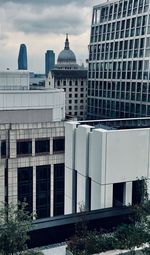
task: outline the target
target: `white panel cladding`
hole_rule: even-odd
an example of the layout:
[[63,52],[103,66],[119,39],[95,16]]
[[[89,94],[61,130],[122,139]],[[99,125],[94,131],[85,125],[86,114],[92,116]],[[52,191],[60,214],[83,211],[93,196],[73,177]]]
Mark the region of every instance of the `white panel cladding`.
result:
[[91,127],[87,125],[82,125],[78,127],[77,126],[75,133],[75,170],[79,171],[78,172],[77,177],[77,212],[81,211],[80,210],[80,206],[83,205],[81,204],[86,205],[86,179],[88,175],[88,166],[89,152],[88,147],[89,149],[89,133],[91,129]]
[[0,122],[3,123],[37,123],[37,120],[41,122],[54,121],[59,121],[61,116],[58,108],[55,112],[54,109],[32,109],[30,110],[4,110],[0,111]]
[[71,169],[67,167],[65,167],[65,211],[64,209],[65,213],[65,214],[69,214],[73,212],[72,209],[73,211],[73,196],[72,192],[73,184],[72,169]]
[[99,183],[105,183],[105,166],[106,162],[105,162],[106,144],[106,131],[102,129],[96,129],[98,130],[94,130],[90,133],[89,140],[89,176],[95,181]]
[[79,122],[70,122],[72,121],[65,123],[65,158],[66,166],[71,169],[74,169],[75,166],[74,165],[75,149],[74,151],[75,147],[75,130],[78,123]]
[[33,90],[15,91],[0,91],[0,110],[22,110],[49,109],[53,109],[53,113],[52,120],[55,121],[59,121],[65,118],[65,94],[62,90],[58,90],[54,89],[56,90],[42,90],[36,91],[38,90],[31,91]]
[[107,184],[109,185],[105,185],[105,208],[112,207],[113,205],[113,184]]
[[104,208],[104,196],[102,194],[101,189],[101,185],[93,181],[91,181],[91,210],[96,210],[102,208]]
[[91,129],[91,126],[85,125],[81,125],[76,129],[75,142],[75,170],[77,170],[80,174],[84,176],[88,176],[88,160],[89,154],[88,156],[89,148],[89,133]]
[[123,201],[124,205],[128,205],[127,206],[132,204],[132,182],[126,182],[124,186],[124,194]]
[[80,212],[82,207],[86,205],[86,177],[84,176],[79,173],[77,173],[77,212]]
[[33,166],[33,213],[36,213],[36,166]]
[[106,165],[106,179],[105,183],[113,183],[126,182],[136,180],[141,178],[142,176],[147,177],[148,168],[149,164],[149,129],[139,129],[137,130],[124,130],[108,131],[107,134]]
[[53,217],[54,215],[54,165],[51,165],[50,172],[50,179],[51,177],[50,186],[50,216]]
[[[72,191],[72,177],[71,173],[74,168],[77,172],[77,211],[79,211],[79,206],[81,203],[85,204],[86,182],[86,176],[91,177],[91,210],[112,207],[113,205],[113,184],[124,182],[123,203],[127,205],[132,203],[132,182],[143,177],[149,178],[150,152],[150,128],[116,130],[98,129],[93,129],[93,127],[82,125],[81,121],[76,128],[77,123],[73,122],[68,124],[66,151],[67,177],[70,183],[66,185],[65,190],[67,197]],[[68,198],[66,198],[67,203],[66,207],[72,205],[70,195],[70,202]],[[75,153],[72,149],[75,142]],[[148,182],[148,192],[150,189],[149,180]],[[73,134],[75,129],[75,135]],[[73,164],[75,159],[75,165]],[[87,171],[89,168],[89,174]]]
[[5,71],[0,71],[0,90],[8,90],[21,89],[19,90],[27,89],[28,91],[29,87],[29,72],[24,70],[20,70],[14,71],[7,70]]
[[77,123],[78,122],[70,122],[72,121],[65,123],[65,214],[73,213],[72,212],[73,202],[73,198],[72,189],[73,181],[72,177],[73,173],[75,156],[74,144],[75,142],[75,131]]

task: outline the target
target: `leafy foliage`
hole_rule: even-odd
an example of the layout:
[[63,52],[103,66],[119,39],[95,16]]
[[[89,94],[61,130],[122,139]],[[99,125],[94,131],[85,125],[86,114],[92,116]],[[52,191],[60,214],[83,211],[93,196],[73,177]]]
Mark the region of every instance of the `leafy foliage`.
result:
[[127,249],[131,251],[131,255],[135,253],[135,247],[139,247],[146,243],[147,243],[148,247],[142,250],[145,255],[150,255],[150,202],[148,198],[147,187],[147,183],[146,179],[142,178],[138,184],[138,192],[137,196],[140,197],[139,203],[133,206],[133,212],[130,218],[130,224],[122,224],[115,229],[113,233],[91,232],[88,231],[87,226],[86,215],[85,211],[82,211],[82,214],[79,232],[68,242],[68,247],[71,252],[75,255],[80,255],[84,254],[88,255],[103,252],[108,250],[119,249]]
[[1,209],[0,210],[0,253],[8,255],[9,254],[13,254],[19,251],[23,251],[23,250],[27,249],[27,247],[26,243],[29,238],[28,233],[29,229],[31,228],[32,216],[31,214],[30,216],[26,210],[26,204],[24,203],[16,205],[13,205],[12,203],[8,205],[7,204]]

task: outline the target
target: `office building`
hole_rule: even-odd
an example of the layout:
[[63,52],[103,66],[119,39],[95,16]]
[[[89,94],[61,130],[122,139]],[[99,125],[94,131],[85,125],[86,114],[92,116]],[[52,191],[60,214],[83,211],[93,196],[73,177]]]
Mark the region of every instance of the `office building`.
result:
[[85,119],[86,114],[87,86],[87,69],[84,68],[84,66],[79,66],[76,61],[76,57],[73,51],[70,49],[68,35],[66,37],[64,49],[60,52],[58,56],[57,63],[54,68],[49,74],[48,78],[46,82],[46,87],[52,87],[60,89],[64,89],[66,96],[65,104],[66,108],[66,115],[69,116],[75,116],[79,119]]
[[28,68],[27,53],[27,49],[25,44],[21,44],[20,46],[18,58],[18,70],[27,70]]
[[[65,108],[65,94],[63,90],[49,89],[51,90],[38,90],[34,91],[27,89],[29,83],[26,84],[26,90],[20,85],[13,89],[4,89],[0,82],[0,169],[0,202],[12,203],[16,205],[18,201],[26,201],[30,212],[35,212],[38,218],[51,217],[49,216],[59,215],[64,213],[64,130]],[[3,75],[3,82],[4,80],[4,73],[0,73],[0,76]],[[5,73],[5,78],[7,81],[7,73]],[[15,71],[13,76],[17,76]],[[20,75],[20,71],[18,71],[18,75]],[[0,207],[4,205],[0,203]],[[22,74],[24,78],[24,72]]]
[[80,206],[85,205],[86,210],[93,210],[114,207],[138,203],[141,199],[139,190],[138,179],[142,181],[142,176],[148,180],[148,193],[150,193],[150,169],[149,165],[150,157],[150,118],[135,119],[122,119],[90,121],[84,121],[78,122],[72,121],[65,123],[65,214],[68,214],[80,211]]
[[47,50],[47,52],[45,54],[45,74],[47,78],[48,76],[49,71],[53,69],[55,64],[55,52],[54,54],[53,50]]
[[115,0],[113,1],[108,1],[93,8],[93,12],[89,50],[88,92],[88,119],[103,118],[108,118],[150,116],[150,82],[149,84],[150,57],[150,4],[149,0]]

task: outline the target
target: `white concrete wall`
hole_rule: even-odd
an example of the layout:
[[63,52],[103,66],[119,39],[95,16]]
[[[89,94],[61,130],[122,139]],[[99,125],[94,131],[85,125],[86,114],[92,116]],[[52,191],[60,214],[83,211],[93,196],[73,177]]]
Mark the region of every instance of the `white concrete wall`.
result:
[[86,207],[86,178],[88,175],[88,163],[89,155],[88,156],[89,149],[88,151],[89,144],[88,146],[89,141],[88,136],[89,138],[89,134],[91,127],[87,125],[82,125],[84,126],[79,126],[75,131],[75,170],[77,170],[77,188],[78,186],[77,193],[77,212],[81,212],[80,211],[81,204],[84,204]]
[[48,90],[30,91],[26,90],[24,91],[19,90],[17,91],[0,91],[0,111],[17,110],[37,110],[42,109],[44,110],[48,109],[52,109],[53,111],[52,121],[59,121],[64,119],[65,117],[65,93],[61,90]]
[[0,90],[9,90],[20,89],[20,90],[27,89],[28,91],[29,87],[29,72],[27,71],[19,70],[15,71],[7,70],[5,71],[0,71]]
[[72,177],[73,173],[74,165],[75,145],[74,143],[75,141],[75,130],[77,123],[78,122],[68,122],[66,123],[65,124],[65,214],[67,214],[72,213],[73,203],[72,187],[73,183]]
[[[33,167],[33,210],[36,211],[36,166],[45,165],[51,165],[50,175],[51,179],[50,184],[51,193],[50,200],[51,210],[50,215],[53,216],[54,204],[54,164],[61,164],[65,162],[64,156],[64,152],[56,154],[53,152],[53,148],[51,147],[53,143],[53,137],[64,137],[64,122],[58,122],[42,123],[38,123],[28,124],[11,124],[11,130],[9,130],[9,142],[10,154],[8,160],[7,158],[8,164],[8,201],[16,204],[18,200],[18,196],[17,183],[18,182],[17,175],[17,169],[21,167]],[[18,156],[16,150],[17,140],[25,140],[23,139],[32,140],[32,155],[28,155]],[[35,154],[35,140],[44,138],[50,139],[50,145],[51,149],[49,153],[41,155],[39,154]],[[0,169],[0,184],[1,186],[4,178],[1,180],[1,167]],[[1,194],[0,195],[0,199],[2,199]],[[3,187],[3,191],[5,190]]]
[[[101,208],[112,207],[113,203],[113,184],[124,182],[124,192],[123,203],[127,205],[132,203],[132,182],[143,177],[150,179],[150,171],[149,167],[150,163],[150,129],[146,128],[136,129],[112,130],[98,129],[90,129],[93,127],[79,124],[76,128],[74,122],[67,124],[67,130],[66,134],[67,138],[66,147],[66,164],[68,168],[68,161],[69,163],[69,169],[70,173],[73,169],[77,170],[77,211],[79,211],[79,204],[86,203],[85,199],[86,185],[85,180],[88,175],[91,179],[91,208],[92,210]],[[70,175],[70,179],[69,190],[66,183],[66,195],[71,191],[71,172]],[[71,146],[75,145],[75,151],[71,150],[69,144],[71,140]],[[75,136],[72,135],[75,131]],[[150,190],[149,185],[147,190]],[[74,164],[70,163],[74,161]],[[66,169],[66,175],[68,170]]]
[[101,181],[104,183],[111,183],[126,182],[130,181],[137,180],[137,178],[141,178],[143,176],[148,177],[149,165],[149,152],[150,154],[149,147],[149,135],[150,129],[139,129],[135,130],[123,130],[111,131],[107,132],[107,136],[106,147],[107,145],[106,154],[106,179]]

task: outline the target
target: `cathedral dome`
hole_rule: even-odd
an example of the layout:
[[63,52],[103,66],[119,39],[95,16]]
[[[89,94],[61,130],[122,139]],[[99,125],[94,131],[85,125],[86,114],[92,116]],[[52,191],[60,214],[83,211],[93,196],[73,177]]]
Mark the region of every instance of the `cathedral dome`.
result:
[[66,38],[64,50],[61,51],[58,56],[57,62],[58,64],[65,63],[76,63],[76,58],[74,53],[71,49],[70,51],[69,44],[68,35],[66,35]]

